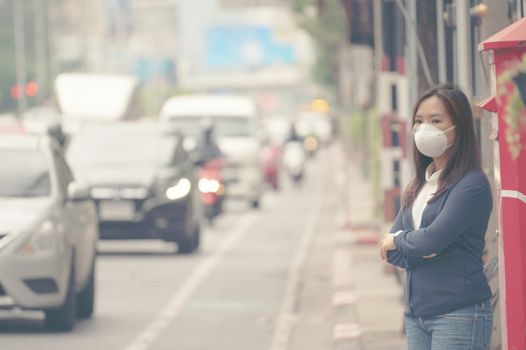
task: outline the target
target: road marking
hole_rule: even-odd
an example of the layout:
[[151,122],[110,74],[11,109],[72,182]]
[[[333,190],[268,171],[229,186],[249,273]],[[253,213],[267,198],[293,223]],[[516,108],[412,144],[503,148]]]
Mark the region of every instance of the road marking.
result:
[[289,278],[286,286],[284,298],[281,305],[277,320],[277,323],[271,343],[270,350],[286,350],[288,347],[293,325],[297,318],[297,313],[294,309],[296,304],[297,293],[299,286],[300,279],[305,263],[305,258],[308,250],[312,243],[315,231],[316,225],[319,221],[321,214],[323,201],[319,201],[313,211],[315,214],[310,216],[301,240],[299,247],[293,260],[290,265],[288,274]]
[[339,249],[333,252],[333,264],[332,268],[333,286],[337,288],[344,287],[352,287],[352,253],[348,250]]
[[362,336],[362,331],[360,325],[356,323],[341,323],[335,325],[333,331],[333,337],[334,341],[339,342],[337,341],[352,340],[358,339]]
[[338,291],[340,292],[335,292],[333,295],[333,306],[337,307],[342,306],[354,305],[357,301],[357,298],[355,293],[351,291]]
[[256,217],[254,213],[250,213],[241,219],[239,223],[220,244],[219,249],[211,255],[206,258],[195,270],[192,274],[176,292],[171,297],[169,301],[149,324],[124,350],[145,350],[151,347],[155,340],[158,339],[180,313],[201,284],[202,284],[212,271],[220,262],[224,256],[248,231],[249,226],[252,225]]

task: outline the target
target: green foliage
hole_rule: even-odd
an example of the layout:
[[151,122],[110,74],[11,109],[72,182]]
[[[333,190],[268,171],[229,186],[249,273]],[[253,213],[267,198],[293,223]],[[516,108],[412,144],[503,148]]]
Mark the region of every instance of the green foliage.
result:
[[317,54],[317,61],[313,69],[313,76],[315,80],[321,84],[329,87],[333,87],[337,85],[338,64],[338,52],[343,43],[345,43],[347,35],[347,24],[345,16],[339,1],[326,1],[321,12],[317,9],[315,0],[293,0],[292,7],[297,14],[299,24],[308,32],[315,42]]
[[[362,155],[363,159],[361,166],[364,176],[368,177],[371,181],[374,199],[381,198],[382,194],[380,179],[381,173],[380,163],[381,141],[381,126],[378,112],[373,108],[368,110],[355,110],[349,115],[341,115],[338,121],[341,139],[347,154],[357,153]],[[382,200],[376,200],[378,205],[375,209],[375,217],[380,218],[382,214]]]
[[510,91],[508,102],[504,118],[508,127],[506,128],[505,137],[512,159],[516,160],[524,148],[523,142],[521,139],[521,133],[526,127],[526,107],[521,98],[519,91],[512,82],[513,77],[521,72],[526,72],[526,54],[524,57],[520,65],[516,68],[511,69],[501,74],[498,82],[499,84],[499,95],[505,95]]

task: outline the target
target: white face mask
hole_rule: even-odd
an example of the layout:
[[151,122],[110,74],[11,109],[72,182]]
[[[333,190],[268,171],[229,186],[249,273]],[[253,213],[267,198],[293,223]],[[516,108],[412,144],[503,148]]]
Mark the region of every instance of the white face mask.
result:
[[447,142],[447,137],[446,133],[451,130],[455,128],[455,125],[445,130],[442,130],[431,124],[427,123],[423,123],[417,127],[414,133],[414,138],[415,144],[417,148],[420,152],[426,156],[433,158],[441,156],[452,144],[448,145]]

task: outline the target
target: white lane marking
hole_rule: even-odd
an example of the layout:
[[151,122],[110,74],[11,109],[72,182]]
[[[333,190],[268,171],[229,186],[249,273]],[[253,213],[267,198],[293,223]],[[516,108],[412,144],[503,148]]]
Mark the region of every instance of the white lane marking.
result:
[[524,203],[526,203],[526,195],[518,191],[512,190],[502,190],[500,191],[502,197],[519,199],[520,200]]
[[360,325],[356,323],[343,323],[334,325],[333,333],[333,337],[334,341],[351,340],[359,339],[362,334],[362,331]]
[[342,306],[347,306],[356,304],[357,300],[357,297],[355,293],[351,291],[345,290],[347,291],[343,291],[335,292],[333,295],[333,306],[337,307]]
[[271,345],[269,350],[284,350],[288,348],[293,325],[297,317],[297,314],[294,309],[300,279],[300,275],[304,267],[306,254],[313,240],[315,229],[321,215],[322,202],[314,208],[315,215],[311,215],[307,224],[298,249],[294,258],[289,268],[289,279],[286,286],[284,298],[278,316],[278,321],[274,333]]
[[235,227],[221,243],[216,252],[206,258],[195,270],[192,274],[177,291],[173,294],[168,302],[148,325],[124,350],[145,350],[151,347],[155,340],[160,337],[173,321],[181,312],[185,305],[208,276],[211,272],[219,263],[227,252],[241,239],[248,230],[249,226],[253,223],[256,217],[254,213],[250,213],[241,219],[240,223]]

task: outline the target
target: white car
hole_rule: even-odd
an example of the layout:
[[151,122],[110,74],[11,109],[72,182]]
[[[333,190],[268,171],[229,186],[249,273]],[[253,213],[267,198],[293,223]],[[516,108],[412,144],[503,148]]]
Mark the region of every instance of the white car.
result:
[[54,139],[47,136],[38,136],[23,134],[9,134],[0,136],[0,218],[0,310],[17,309],[40,310],[45,311],[45,324],[48,330],[65,331],[73,329],[77,316],[85,318],[92,316],[94,305],[96,243],[98,236],[98,226],[95,206],[89,195],[89,190],[74,180],[73,176],[62,155],[62,151]]
[[261,135],[259,115],[256,105],[250,97],[231,95],[190,95],[174,97],[165,102],[161,111],[160,122],[169,123],[178,128],[186,135],[193,137],[197,137],[202,120],[207,118],[213,122],[220,149],[225,156],[227,162],[223,174],[226,184],[226,197],[241,198],[249,201],[254,208],[259,207],[264,186],[263,165],[261,159]]

